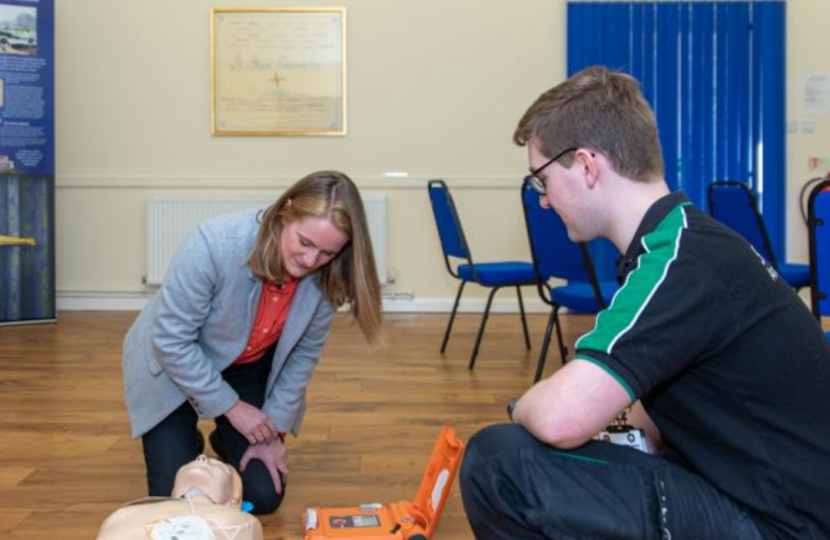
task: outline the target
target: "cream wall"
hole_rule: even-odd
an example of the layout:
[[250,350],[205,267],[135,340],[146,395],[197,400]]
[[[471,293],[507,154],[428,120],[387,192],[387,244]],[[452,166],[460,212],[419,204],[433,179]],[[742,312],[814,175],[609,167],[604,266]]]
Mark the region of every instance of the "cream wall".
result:
[[[123,2],[74,0],[56,2],[58,186],[57,192],[58,292],[64,306],[81,297],[116,298],[141,295],[145,260],[144,201],[149,195],[223,193],[275,193],[312,170],[333,168],[348,172],[367,193],[385,193],[389,203],[389,265],[398,278],[390,292],[412,292],[416,301],[449,304],[456,286],[445,272],[425,187],[429,178],[445,178],[453,188],[477,259],[528,258],[519,204],[518,181],[525,168],[524,151],[511,144],[512,128],[523,110],[539,92],[557,82],[564,70],[564,34],[539,21],[564,21],[564,2],[541,0],[521,2],[358,0],[338,1],[348,12],[348,136],[335,138],[217,137],[210,136],[209,8],[275,6],[275,2],[229,0],[221,3],[198,0]],[[407,179],[384,178],[386,171],[409,171]],[[292,0],[290,6],[333,5]]]
[[[444,177],[453,189],[476,259],[528,258],[518,194],[519,179],[526,166],[524,152],[509,140],[519,115],[538,94],[561,80],[565,72],[565,0],[524,0],[510,3],[492,0],[343,0],[336,3],[239,1],[208,2],[203,0],[122,2],[99,0],[56,1],[57,219],[57,284],[60,307],[125,307],[125,298],[143,302],[145,261],[144,202],[149,195],[274,194],[311,170],[334,168],[348,172],[366,193],[385,193],[389,202],[389,266],[398,278],[387,292],[413,293],[413,309],[449,309],[456,285],[444,268],[425,189],[427,179]],[[211,137],[210,128],[209,8],[281,6],[339,5],[348,8],[348,137]],[[799,0],[788,5],[788,68],[791,75],[830,71],[825,55],[830,39],[819,27],[830,11],[824,0]],[[790,259],[806,260],[806,233],[798,225],[797,190],[807,177],[806,156],[830,154],[826,144],[827,118],[818,118],[815,134],[792,133],[788,138],[788,234]],[[788,118],[800,118],[795,80],[789,80]],[[383,177],[386,171],[408,171],[406,179]],[[514,307],[516,302],[506,293],[503,306]],[[466,295],[482,297],[483,291],[472,289]]]
[[[804,82],[807,75],[822,74],[830,79],[830,37],[824,24],[830,15],[830,3],[825,0],[790,0],[787,5],[787,95],[788,99],[787,110],[788,130],[798,129],[787,134],[787,258],[790,262],[809,262],[807,231],[799,209],[799,193],[802,187],[810,178],[827,175],[830,171],[830,116],[811,116],[807,114],[803,105],[804,97]],[[815,169],[808,168],[808,159],[812,157],[823,158],[824,164]],[[805,123],[814,123],[814,133],[805,132]]]

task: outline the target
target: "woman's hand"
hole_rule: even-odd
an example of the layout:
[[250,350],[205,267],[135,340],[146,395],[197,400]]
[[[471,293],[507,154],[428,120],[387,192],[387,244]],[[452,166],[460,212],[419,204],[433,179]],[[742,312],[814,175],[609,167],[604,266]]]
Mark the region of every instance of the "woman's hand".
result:
[[249,446],[243,455],[240,461],[240,471],[244,471],[251,459],[258,459],[263,463],[270,474],[277,494],[282,494],[283,485],[283,481],[287,480],[288,472],[288,456],[283,441],[278,437],[269,442]]
[[246,438],[251,445],[265,443],[279,437],[279,432],[270,417],[256,407],[240,400],[224,414],[235,429]]

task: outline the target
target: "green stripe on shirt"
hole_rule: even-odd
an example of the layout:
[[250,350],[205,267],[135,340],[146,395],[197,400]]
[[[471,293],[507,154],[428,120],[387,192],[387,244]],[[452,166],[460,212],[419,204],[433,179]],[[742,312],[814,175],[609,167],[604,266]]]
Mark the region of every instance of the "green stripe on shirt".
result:
[[610,356],[614,346],[635,324],[664,280],[670,266],[678,254],[682,231],[688,227],[684,208],[688,203],[684,203],[673,210],[667,215],[654,231],[644,236],[641,241],[646,252],[638,257],[638,265],[627,277],[625,282],[614,298],[610,306],[597,316],[595,328],[577,341],[575,348],[599,350]]
[[592,363],[613,377],[623,388],[627,393],[632,404],[637,400],[637,396],[628,384],[622,377],[609,367],[600,361],[584,354],[577,354],[574,358],[574,360],[583,360]]

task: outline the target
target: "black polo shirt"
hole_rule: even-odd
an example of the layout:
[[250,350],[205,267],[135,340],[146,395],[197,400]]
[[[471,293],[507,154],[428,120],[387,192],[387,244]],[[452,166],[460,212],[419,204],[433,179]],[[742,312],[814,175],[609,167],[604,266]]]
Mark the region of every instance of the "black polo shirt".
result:
[[671,193],[651,206],[619,265],[622,287],[609,307],[598,315],[595,329],[578,339],[576,357],[599,365],[620,382],[634,403],[639,398],[660,430],[670,459],[676,459],[749,509],[768,539],[830,540],[830,348],[819,325],[796,294],[746,241],[728,228],[691,206],[682,193]]

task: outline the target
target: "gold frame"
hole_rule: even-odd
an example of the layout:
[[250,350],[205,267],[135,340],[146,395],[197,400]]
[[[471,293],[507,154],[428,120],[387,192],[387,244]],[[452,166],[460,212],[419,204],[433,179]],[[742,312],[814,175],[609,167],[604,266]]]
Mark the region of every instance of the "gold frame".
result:
[[[221,136],[346,136],[346,8],[310,7],[306,8],[211,8],[211,134]],[[235,73],[235,78],[228,77],[227,72]],[[288,87],[279,87],[288,80]]]

